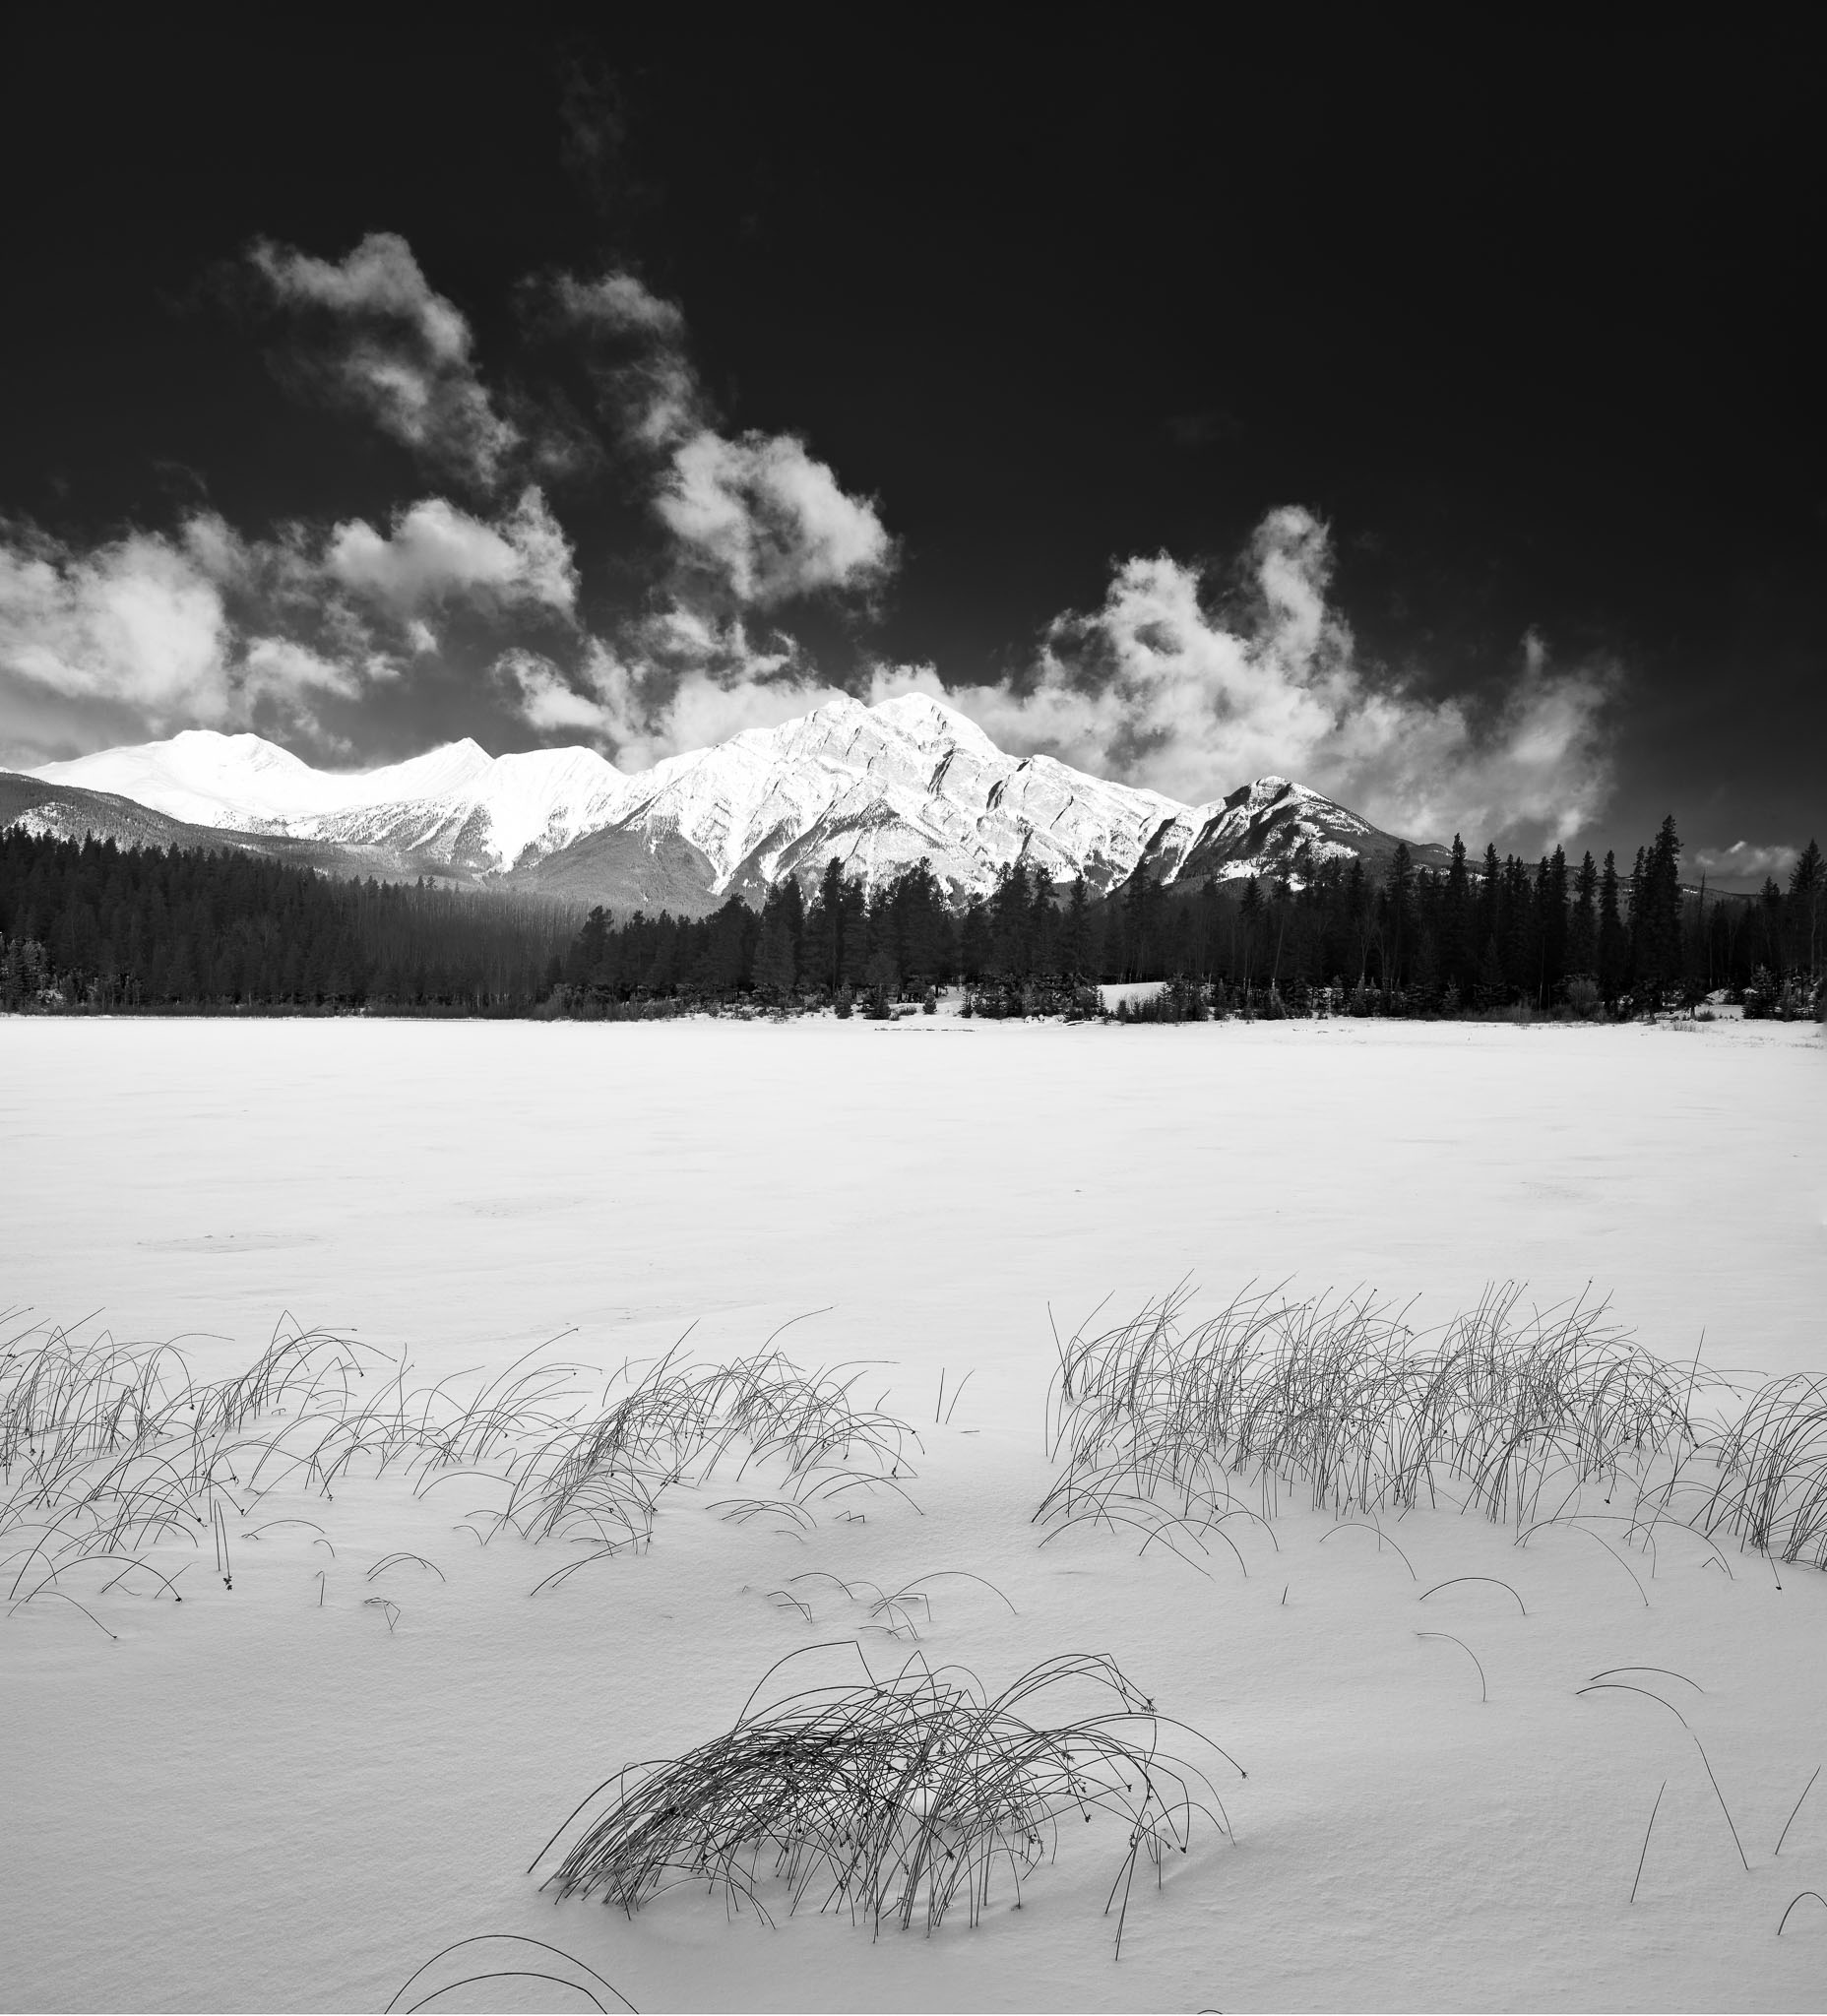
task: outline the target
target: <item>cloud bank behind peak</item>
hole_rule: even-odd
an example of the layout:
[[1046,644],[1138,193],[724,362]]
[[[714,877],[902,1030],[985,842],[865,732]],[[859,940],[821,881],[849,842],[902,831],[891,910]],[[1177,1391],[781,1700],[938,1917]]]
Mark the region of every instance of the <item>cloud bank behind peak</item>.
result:
[[1568,839],[1600,815],[1612,788],[1609,712],[1621,675],[1610,662],[1556,665],[1538,637],[1523,639],[1516,673],[1502,699],[1481,708],[1459,696],[1434,697],[1367,662],[1329,595],[1333,552],[1328,528],[1304,507],[1284,506],[1265,515],[1242,557],[1243,594],[1220,598],[1203,569],[1166,554],[1132,557],[1115,567],[1101,606],[1055,617],[1019,672],[987,684],[948,680],[935,665],[877,662],[846,683],[823,678],[787,638],[759,647],[739,621],[719,627],[672,612],[610,646],[595,639],[560,701],[551,690],[567,678],[551,664],[525,691],[525,716],[589,731],[633,769],[752,727],[769,726],[850,690],[872,702],[922,691],[958,709],[1012,754],[1050,754],[1075,768],[1201,804],[1265,774],[1292,777],[1362,812],[1380,826],[1420,839],[1539,837],[1547,845]]

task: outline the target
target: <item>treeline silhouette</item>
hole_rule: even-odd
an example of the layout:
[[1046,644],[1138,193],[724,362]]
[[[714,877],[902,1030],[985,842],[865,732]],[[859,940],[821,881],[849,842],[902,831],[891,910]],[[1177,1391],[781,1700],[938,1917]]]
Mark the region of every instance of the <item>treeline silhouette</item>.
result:
[[1456,840],[1446,869],[1417,868],[1404,846],[1375,881],[1358,859],[1296,854],[1286,877],[1216,881],[1182,889],[1137,879],[1101,895],[1015,863],[989,893],[958,908],[923,859],[870,892],[832,861],[811,895],[786,881],[756,910],[733,898],[706,918],[590,914],[507,895],[327,878],[245,853],[118,849],[9,832],[0,836],[0,1008],[51,1010],[221,1010],[645,1017],[734,1004],[882,1013],[960,983],[976,1014],[1097,1013],[1096,982],[1173,980],[1157,1013],[1261,1012],[1630,1014],[1726,990],[1754,1013],[1805,1013],[1819,997],[1827,952],[1827,872],[1812,841],[1782,887],[1771,879],[1758,897],[1713,894],[1683,884],[1672,817],[1622,874],[1614,857],[1471,858]]
[[1386,875],[1372,882],[1360,859],[1319,858],[1303,848],[1284,879],[1214,880],[1184,890],[1137,879],[1098,897],[1076,881],[1061,896],[1043,875],[1018,861],[990,893],[956,911],[923,860],[870,893],[832,862],[810,900],[791,882],[770,891],[759,913],[734,900],[706,920],[638,915],[623,921],[594,910],[566,955],[555,1007],[572,1014],[649,1013],[685,1000],[758,999],[779,1006],[865,1002],[876,1011],[961,981],[977,1013],[1051,1012],[1077,1004],[1095,982],[1179,979],[1217,990],[1219,1001],[1293,1014],[1351,1005],[1362,1012],[1447,1015],[1503,1011],[1628,1014],[1728,990],[1754,1012],[1803,1012],[1819,988],[1827,947],[1827,874],[1812,841],[1796,862],[1787,892],[1771,879],[1757,898],[1693,890],[1679,878],[1680,842],[1671,816],[1624,874],[1612,854],[1571,865],[1561,849],[1532,864],[1489,848],[1476,864],[1457,839],[1446,869],[1416,868],[1407,846],[1398,846]]
[[334,880],[239,851],[122,850],[110,841],[74,842],[32,836],[18,828],[0,835],[0,1007],[101,1010],[224,1009],[326,1013],[374,1006],[397,1012],[521,1015],[549,998],[578,920],[575,908],[427,885]]

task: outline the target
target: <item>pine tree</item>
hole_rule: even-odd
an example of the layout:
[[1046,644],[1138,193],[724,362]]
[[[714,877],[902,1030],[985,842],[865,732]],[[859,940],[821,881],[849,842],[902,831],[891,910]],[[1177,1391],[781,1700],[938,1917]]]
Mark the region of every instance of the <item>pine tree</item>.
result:
[[1121,980],[1127,972],[1127,956],[1125,905],[1107,896],[1101,906],[1099,915],[1100,936],[1097,943],[1094,976],[1105,980]]
[[1639,854],[1639,877],[1633,889],[1633,928],[1634,979],[1649,995],[1651,1006],[1658,1005],[1663,994],[1680,981],[1682,972],[1681,906],[1678,872],[1680,846],[1672,815],[1668,815],[1648,852]]
[[900,976],[893,955],[885,947],[875,950],[869,957],[864,977],[871,999],[871,1012],[878,1017],[887,1017],[891,1011],[890,1004],[900,990]]
[[1028,918],[1029,972],[1033,975],[1044,976],[1057,975],[1061,967],[1061,919],[1050,876],[1044,865],[1037,863],[1032,872]]
[[1791,922],[1795,963],[1818,985],[1827,965],[1827,864],[1815,840],[1811,838],[1792,870],[1786,909]]
[[1410,987],[1415,1002],[1422,1009],[1431,1010],[1441,992],[1439,976],[1440,966],[1435,932],[1423,923],[1418,930],[1410,971]]
[[1506,987],[1510,998],[1534,997],[1538,981],[1538,966],[1533,947],[1534,900],[1529,872],[1519,856],[1506,856],[1501,870],[1499,912],[1499,948]]
[[1544,862],[1538,881],[1536,930],[1540,974],[1538,1002],[1544,1011],[1559,995],[1567,972],[1568,918],[1568,870],[1564,850],[1558,844],[1551,857]]
[[1403,984],[1405,965],[1414,931],[1415,879],[1411,852],[1406,842],[1398,841],[1392,858],[1385,885],[1388,902],[1388,935],[1386,955],[1386,985],[1399,987]]
[[1502,897],[1502,867],[1494,845],[1488,842],[1481,864],[1481,875],[1473,920],[1474,932],[1481,968],[1484,948],[1495,938],[1501,946],[1502,930],[1501,909]]
[[944,898],[925,856],[896,878],[885,894],[886,914],[892,925],[891,942],[904,981],[907,985],[936,985],[949,971],[951,926]]
[[1467,852],[1462,838],[1456,833],[1441,900],[1439,936],[1441,969],[1447,984],[1455,986],[1462,995],[1469,992],[1475,978],[1471,941],[1472,902]]
[[1508,994],[1496,934],[1493,932],[1487,939],[1479,972],[1476,987],[1476,997],[1480,1007],[1487,1009],[1502,1005]]
[[1591,852],[1586,851],[1574,878],[1572,910],[1568,919],[1565,965],[1568,974],[1596,976],[1598,970],[1598,923],[1597,907],[1598,873]]
[[764,928],[771,923],[777,924],[788,936],[796,968],[800,953],[800,945],[805,923],[805,903],[799,884],[791,875],[787,875],[770,887],[763,902],[762,918]]
[[1111,978],[1122,983],[1141,977],[1146,946],[1149,905],[1147,879],[1138,867],[1106,905],[1109,916],[1105,936],[1105,965]]
[[703,984],[712,994],[724,997],[734,994],[749,977],[754,914],[741,900],[732,895],[703,927],[705,941],[700,976]]
[[1240,976],[1247,1000],[1256,976],[1257,958],[1262,928],[1263,905],[1257,876],[1252,875],[1246,880],[1239,906],[1242,962]]
[[835,992],[842,976],[843,876],[840,861],[834,856],[827,862],[818,893],[805,915],[799,962],[800,976],[822,992]]
[[1614,851],[1607,850],[1599,884],[1598,940],[1598,976],[1602,996],[1608,1006],[1616,1001],[1628,977],[1629,947],[1626,925],[1620,911],[1620,886]]
[[850,989],[864,984],[870,953],[867,923],[867,901],[863,883],[847,879],[842,886],[840,968],[842,983]]
[[1365,983],[1370,950],[1375,938],[1374,906],[1360,856],[1354,855],[1347,873],[1343,896],[1344,919],[1352,957],[1357,965],[1357,986],[1360,991]]
[[975,898],[968,904],[959,931],[959,964],[962,976],[973,983],[984,976],[990,958],[990,941],[988,904],[981,898]]
[[1076,981],[1092,976],[1089,903],[1083,876],[1073,882],[1066,909],[1063,933],[1063,964],[1067,976]]

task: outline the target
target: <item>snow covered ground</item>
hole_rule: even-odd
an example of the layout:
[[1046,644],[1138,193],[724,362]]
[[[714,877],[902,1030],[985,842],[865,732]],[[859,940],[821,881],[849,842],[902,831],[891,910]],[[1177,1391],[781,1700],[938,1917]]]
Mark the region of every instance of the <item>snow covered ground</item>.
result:
[[[1249,1282],[1419,1296],[1415,1322],[1438,1322],[1507,1277],[1546,1304],[1594,1288],[1656,1353],[1720,1368],[1827,1372],[1827,1048],[1818,1026],[1727,1023],[1612,1029],[1327,1022],[1122,1029],[973,1023],[941,1018],[573,1026],[17,1020],[0,1024],[1,1304],[140,1339],[180,1337],[200,1379],[240,1369],[285,1312],[409,1356],[426,1379],[502,1366],[536,1344],[607,1370],[675,1342],[706,1361],[756,1350],[779,1324],[801,1363],[881,1360],[875,1392],[922,1432],[908,1503],[884,1490],[800,1532],[717,1516],[718,1489],[668,1495],[648,1551],[598,1561],[533,1598],[563,1550],[463,1527],[491,1490],[350,1476],[333,1499],[278,1492],[229,1526],[232,1592],[203,1539],[176,1606],[118,1587],[78,1609],[35,1600],[0,1621],[0,1998],[7,2008],[377,2008],[442,1946],[484,1932],[546,1939],[643,2008],[1812,2007],[1827,1984],[1827,1906],[1790,1900],[1827,1887],[1827,1777],[1784,1824],[1827,1748],[1827,1580],[1663,1527],[1654,1558],[1563,1525],[1528,1544],[1478,1517],[1419,1510],[1378,1536],[1308,1510],[1298,1490],[1198,1571],[1133,1538],[1078,1529],[1040,1546],[1051,1327],[1131,1310],[1191,1273],[1209,1310]],[[783,1654],[858,1634],[872,1664],[962,1661],[994,1689],[1054,1653],[1108,1651],[1167,1713],[1225,1745],[1250,1773],[1221,1786],[1235,1841],[1208,1832],[1131,1906],[1120,1962],[1102,1907],[1124,1841],[1102,1820],[1071,1829],[1015,1913],[1003,1884],[979,1926],[882,1934],[807,1910],[769,1928],[681,1890],[635,1917],[541,1896],[526,1865],[578,1800],[627,1761],[675,1755],[723,1732]],[[931,1583],[916,1644],[885,1635],[820,1572],[892,1590],[938,1570],[988,1578]],[[590,2006],[560,1984],[492,1982],[431,2006]],[[1650,1693],[1575,1690],[1616,1668]]]

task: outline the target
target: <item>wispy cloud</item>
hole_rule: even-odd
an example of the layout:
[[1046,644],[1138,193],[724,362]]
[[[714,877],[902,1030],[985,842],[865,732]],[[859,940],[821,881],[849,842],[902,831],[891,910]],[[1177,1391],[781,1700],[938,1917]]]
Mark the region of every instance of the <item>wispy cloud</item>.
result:
[[505,652],[492,667],[496,685],[528,724],[543,733],[584,732],[635,769],[752,727],[776,724],[835,694],[784,629],[759,630],[788,605],[814,597],[866,598],[892,574],[899,554],[873,500],[847,492],[834,471],[792,433],[723,432],[689,354],[684,312],[626,271],[614,270],[592,280],[561,274],[543,284],[548,313],[587,345],[600,405],[624,454],[646,469],[653,516],[665,535],[665,552],[653,605],[588,642],[566,668],[549,657]]
[[[647,606],[613,621],[607,641],[566,653],[519,639],[490,662],[492,689],[539,732],[582,731],[640,750],[667,752],[690,732],[779,718],[808,674],[790,638],[753,642],[754,621],[809,598],[867,598],[891,575],[899,555],[873,499],[851,493],[796,433],[724,432],[691,357],[684,310],[623,268],[590,276],[562,273],[527,283],[522,295],[536,327],[581,347],[615,453],[645,491],[662,543]],[[510,420],[478,373],[471,325],[460,309],[432,287],[404,237],[380,231],[337,261],[262,239],[249,256],[277,301],[301,316],[299,358],[311,381],[360,410],[385,430],[484,490],[502,483],[510,467],[551,467],[575,476],[601,458],[554,397],[536,413],[523,395]],[[571,544],[536,487],[504,516],[482,517],[437,497],[397,512],[385,532],[361,518],[341,523],[315,548],[296,533],[274,550],[244,548],[234,556],[296,603],[315,595],[342,633],[380,615],[406,627],[397,645],[411,657],[437,649],[436,608],[453,597],[573,616],[580,587]]]
[[675,755],[719,743],[748,729],[778,725],[836,696],[844,689],[826,682],[806,661],[795,641],[782,632],[757,641],[739,619],[720,623],[675,606],[626,627],[614,641],[591,637],[565,669],[548,658],[505,652],[491,669],[525,721],[542,732],[580,732],[608,750],[623,769],[638,772]]
[[487,490],[499,480],[507,458],[522,439],[519,428],[499,413],[476,369],[471,324],[457,306],[430,286],[406,239],[394,232],[372,232],[338,262],[260,239],[248,257],[279,304],[304,318],[290,366],[325,393],[365,412],[381,429],[442,469]]
[[597,325],[618,334],[643,333],[670,343],[682,343],[685,331],[684,311],[675,303],[652,292],[637,277],[623,270],[613,270],[594,280],[582,280],[570,274],[561,274],[554,283],[554,297],[563,315],[581,325]]
[[581,690],[552,660],[523,647],[513,647],[500,655],[489,671],[524,720],[538,732],[562,734],[618,745],[622,738],[616,731],[622,724],[614,710],[593,692]]
[[888,578],[898,554],[874,500],[846,491],[829,464],[817,459],[798,435],[751,430],[732,436],[721,431],[688,351],[684,313],[626,271],[614,271],[591,281],[563,274],[552,284],[557,313],[576,331],[606,343],[596,373],[606,410],[629,446],[659,458],[652,504],[671,539],[676,597],[737,610],[770,608],[807,596],[866,594]]

